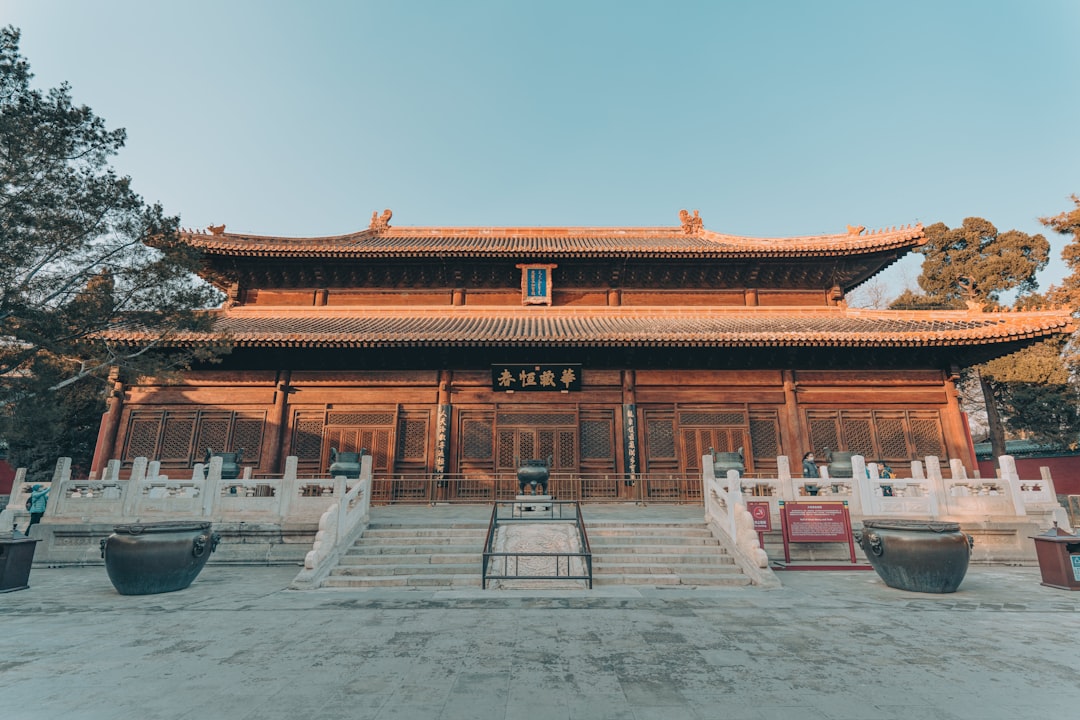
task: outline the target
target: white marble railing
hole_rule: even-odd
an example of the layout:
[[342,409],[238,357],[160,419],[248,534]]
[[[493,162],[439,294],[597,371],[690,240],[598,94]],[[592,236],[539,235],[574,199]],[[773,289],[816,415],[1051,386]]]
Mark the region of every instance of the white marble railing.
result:
[[[829,478],[827,466],[821,466],[821,478],[792,477],[788,458],[780,455],[777,459],[778,472],[775,478],[742,478],[737,480],[744,500],[769,501],[775,528],[779,520],[779,503],[812,499],[847,501],[852,517],[885,516],[954,519],[1000,517],[1023,517],[1033,513],[1055,515],[1063,528],[1068,525],[1067,517],[1057,501],[1053,481],[1046,467],[1038,480],[1021,480],[1017,474],[1014,460],[1010,455],[999,458],[1001,477],[988,479],[969,478],[961,461],[952,459],[949,464],[949,477],[944,477],[939,459],[932,456],[911,463],[911,478],[881,478],[877,464],[865,462],[863,456],[852,456],[852,478]],[[707,455],[703,459],[705,486],[712,475],[712,459]],[[707,512],[710,500],[706,491]]]
[[[44,524],[149,522],[180,518],[201,518],[214,522],[280,523],[316,523],[330,506],[359,484],[353,481],[347,486],[344,478],[297,478],[297,458],[289,457],[283,475],[279,477],[254,479],[248,467],[243,478],[222,480],[221,475],[222,458],[212,458],[208,467],[197,463],[189,477],[176,479],[161,475],[159,463],[136,458],[128,479],[119,479],[120,462],[109,461],[101,479],[71,478],[70,459],[61,457],[50,484],[49,500],[42,520]],[[0,531],[25,522],[25,502],[33,485],[26,480],[26,469],[18,469],[11,501],[0,517]],[[364,494],[366,501],[370,502],[369,492]]]
[[341,499],[329,507],[320,517],[318,530],[311,550],[305,555],[303,568],[290,586],[297,589],[316,587],[326,577],[342,555],[360,536],[366,528],[369,520],[372,482],[372,457],[366,454],[361,461],[360,479],[350,490],[345,491],[343,478],[336,478],[335,496]]
[[756,585],[771,586],[779,584],[769,567],[769,559],[765,550],[760,547],[758,535],[754,528],[754,521],[747,508],[738,471],[729,470],[725,479],[715,477],[710,454],[703,458],[703,494],[705,509],[705,520],[715,534],[723,538],[740,566]]

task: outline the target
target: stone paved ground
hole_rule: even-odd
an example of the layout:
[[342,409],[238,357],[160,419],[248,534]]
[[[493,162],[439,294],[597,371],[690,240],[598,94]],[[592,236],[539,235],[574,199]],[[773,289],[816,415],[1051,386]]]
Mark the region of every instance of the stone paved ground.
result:
[[1080,593],[1041,587],[1037,568],[973,568],[955,595],[923,595],[887,589],[872,572],[786,572],[782,590],[619,587],[593,590],[431,591],[344,590],[292,591],[285,589],[297,568],[209,566],[189,589],[146,597],[116,595],[103,568],[33,569],[30,589],[0,596],[0,717],[5,720],[72,719],[391,719],[740,719],[1037,719],[1080,717]]

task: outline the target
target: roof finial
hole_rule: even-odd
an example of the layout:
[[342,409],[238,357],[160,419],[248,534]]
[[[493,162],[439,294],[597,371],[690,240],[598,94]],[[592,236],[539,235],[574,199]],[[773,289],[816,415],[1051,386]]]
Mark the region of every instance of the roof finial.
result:
[[208,225],[207,230],[210,234],[216,236],[223,235],[226,227],[225,223],[217,226],[213,225]]
[[389,209],[385,209],[380,217],[377,211],[373,212],[369,228],[376,231],[386,230],[390,228],[389,221],[392,216],[392,211]]
[[856,226],[847,225],[847,231],[848,235],[853,236],[857,236],[862,234],[866,230],[865,226],[860,225]]
[[964,275],[957,278],[957,285],[960,291],[965,297],[965,303],[969,311],[984,311],[984,303],[977,299],[974,277]]
[[699,210],[694,210],[692,215],[686,209],[682,209],[679,213],[683,232],[687,234],[695,234],[703,230],[703,221],[699,214]]

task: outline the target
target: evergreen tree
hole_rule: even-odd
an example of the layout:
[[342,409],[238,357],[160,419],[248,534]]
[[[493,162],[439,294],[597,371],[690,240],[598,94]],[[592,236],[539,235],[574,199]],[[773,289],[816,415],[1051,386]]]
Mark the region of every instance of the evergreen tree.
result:
[[[67,83],[45,92],[32,88],[29,62],[20,54],[18,29],[0,28],[0,435],[10,443],[11,463],[36,468],[47,466],[61,453],[86,463],[102,408],[106,378],[113,367],[130,376],[158,373],[169,367],[182,367],[193,356],[155,351],[179,330],[208,328],[209,318],[198,310],[218,303],[218,293],[192,274],[201,258],[178,237],[179,219],[165,215],[161,205],[148,205],[132,190],[130,178],[117,175],[108,162],[125,144],[125,130],[110,130],[88,107],[74,104]],[[127,322],[147,329],[148,343],[135,349],[106,342],[99,333]]]
[[[1050,244],[1041,234],[1031,235],[1015,230],[1000,232],[990,221],[970,216],[957,229],[939,222],[926,228],[928,243],[918,250],[926,256],[918,282],[925,295],[908,291],[890,305],[895,308],[954,309],[998,306],[1002,291],[1017,290],[1021,293],[1017,301],[1020,306],[1038,304],[1036,273],[1047,266]],[[1033,347],[967,370],[979,383],[985,404],[993,457],[1005,454],[1005,428],[1043,441],[1062,442],[1077,426],[1073,389],[1060,354],[1060,344],[1042,343]]]

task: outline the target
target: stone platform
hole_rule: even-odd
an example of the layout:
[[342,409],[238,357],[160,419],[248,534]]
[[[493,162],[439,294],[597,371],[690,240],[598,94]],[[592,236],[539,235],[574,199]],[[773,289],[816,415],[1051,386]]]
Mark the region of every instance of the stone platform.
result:
[[871,572],[784,572],[782,589],[613,587],[585,590],[285,590],[297,568],[208,566],[188,590],[158,595],[119,596],[101,567],[32,570],[29,589],[1,596],[0,616],[5,652],[0,664],[0,716],[19,720],[274,719],[426,720],[644,720],[908,719],[961,720],[1072,717],[1080,703],[1080,657],[1074,640],[1080,628],[1080,593],[1041,587],[1037,569],[974,567],[954,595],[925,595],[889,589]]

